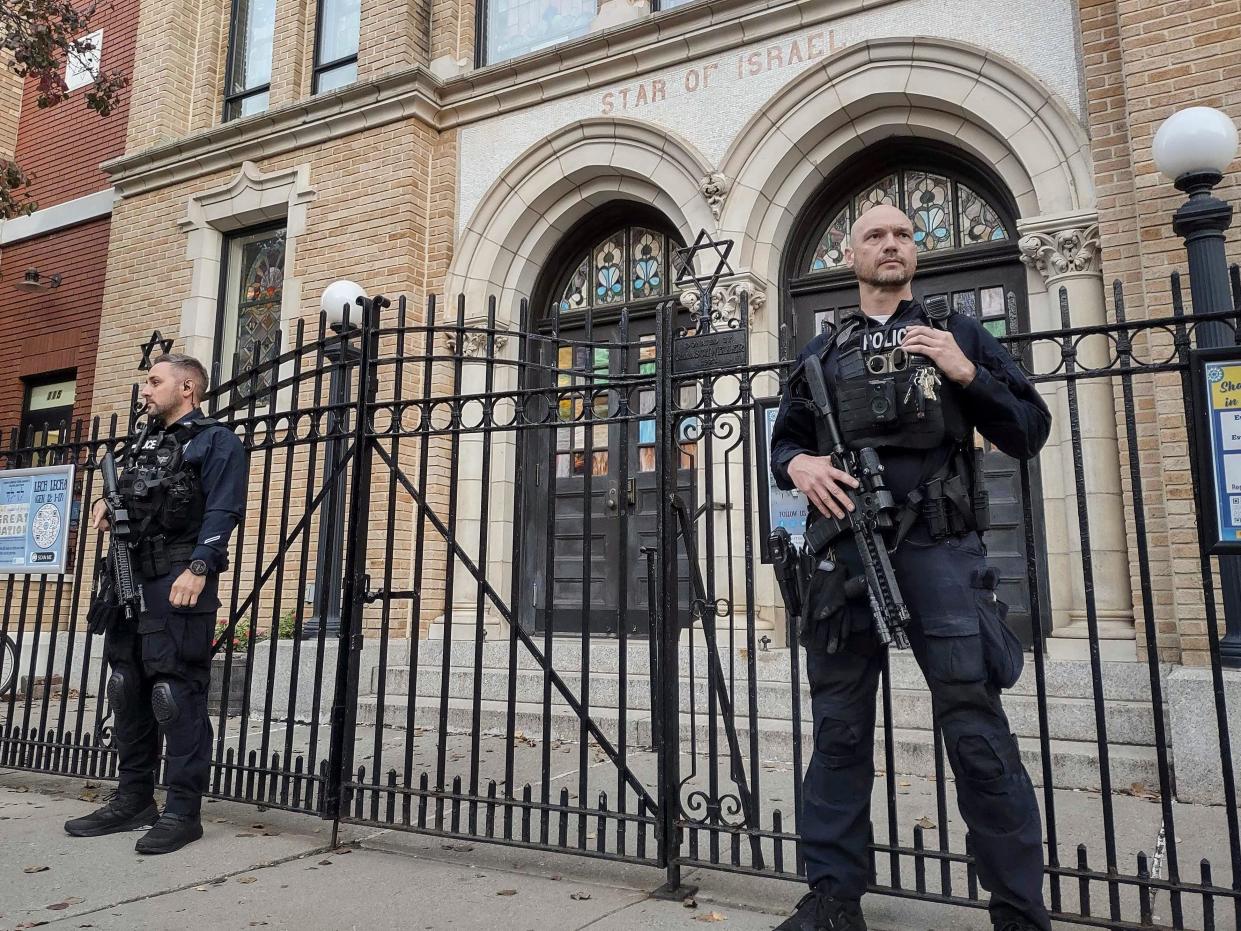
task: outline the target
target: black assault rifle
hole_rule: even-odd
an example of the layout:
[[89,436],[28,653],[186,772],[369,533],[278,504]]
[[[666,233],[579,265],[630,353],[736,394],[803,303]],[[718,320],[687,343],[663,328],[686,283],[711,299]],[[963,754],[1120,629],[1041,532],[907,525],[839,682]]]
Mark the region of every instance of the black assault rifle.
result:
[[865,586],[879,640],[885,645],[893,643],[901,650],[910,645],[904,629],[910,621],[910,614],[901,594],[889,557],[884,535],[894,527],[897,507],[883,475],[883,467],[875,449],[868,447],[856,452],[847,449],[843,441],[819,360],[812,356],[802,365],[816,419],[816,432],[820,455],[830,456],[836,466],[858,481],[858,488],[844,488],[854,506],[842,520],[825,513],[808,527],[805,536],[805,547],[815,558],[816,564],[826,556],[827,549],[846,532],[851,532],[861,559]]
[[135,581],[130,549],[135,536],[124,500],[120,493],[117,467],[113,453],[107,452],[101,463],[101,473],[103,481],[103,499],[106,505],[111,537],[108,558],[116,603],[128,621],[135,622],[145,607],[141,585]]

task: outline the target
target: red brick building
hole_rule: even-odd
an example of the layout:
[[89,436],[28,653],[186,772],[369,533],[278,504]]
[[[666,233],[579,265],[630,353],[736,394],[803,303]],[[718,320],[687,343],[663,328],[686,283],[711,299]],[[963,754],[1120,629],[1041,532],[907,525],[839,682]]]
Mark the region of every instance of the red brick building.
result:
[[[33,181],[29,193],[37,208],[32,215],[0,223],[0,348],[0,424],[6,446],[11,429],[50,428],[90,412],[113,202],[112,186],[99,164],[125,151],[129,91],[106,119],[86,107],[85,94],[90,84],[89,68],[72,67],[65,72],[71,96],[56,107],[39,109],[36,82],[30,78],[23,86],[8,74],[9,86],[0,92],[0,107],[7,111],[0,123],[0,153],[13,157]],[[113,5],[101,6],[90,26],[102,70],[132,72],[140,6],[136,0],[121,0]]]

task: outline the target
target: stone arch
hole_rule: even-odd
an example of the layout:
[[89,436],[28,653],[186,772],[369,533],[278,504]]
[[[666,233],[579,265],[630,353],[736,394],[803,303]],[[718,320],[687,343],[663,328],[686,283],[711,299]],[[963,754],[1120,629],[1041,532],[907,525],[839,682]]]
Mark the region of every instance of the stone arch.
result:
[[783,249],[796,216],[838,164],[879,139],[897,135],[943,140],[991,165],[1014,196],[1021,219],[1074,213],[1093,208],[1093,185],[1088,141],[1084,128],[1051,91],[1013,61],[966,44],[935,38],[888,38],[852,45],[787,84],[760,110],[738,136],[720,169],[733,182],[720,223],[720,232],[741,244],[740,264],[773,287],[779,281]]
[[689,242],[701,228],[714,228],[714,220],[700,186],[711,170],[707,162],[690,144],[661,128],[631,120],[593,118],[573,123],[550,134],[514,160],[484,195],[462,229],[446,281],[446,295],[465,294],[469,314],[482,313],[488,296],[496,296],[500,325],[516,325],[520,298],[530,296],[539,272],[561,238],[586,214],[610,201],[629,200],[646,203],[661,211]]

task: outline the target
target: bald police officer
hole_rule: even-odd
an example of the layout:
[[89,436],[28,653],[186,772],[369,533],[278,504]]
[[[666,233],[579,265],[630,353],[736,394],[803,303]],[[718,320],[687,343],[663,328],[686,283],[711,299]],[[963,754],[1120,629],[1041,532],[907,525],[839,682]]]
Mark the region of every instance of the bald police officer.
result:
[[[119,484],[137,537],[131,552],[135,572],[142,585],[145,607],[136,626],[115,620],[105,634],[105,657],[111,669],[106,691],[114,714],[120,783],[113,798],[94,813],[66,822],[65,831],[74,836],[100,836],[154,824],[135,844],[139,854],[160,854],[174,851],[201,837],[200,800],[207,787],[212,735],[206,700],[218,597],[218,576],[227,566],[227,541],[241,517],[245,501],[246,461],[241,443],[231,430],[204,416],[199,406],[208,387],[207,371],[196,358],[169,352],[156,358],[140,392],[151,427],[123,460]],[[154,797],[161,727],[165,736],[167,797],[162,816],[157,812]],[[92,511],[93,527],[108,530],[106,506],[100,500]]]
[[[1006,454],[1023,460],[1035,456],[1048,436],[1051,418],[1046,406],[1010,356],[975,319],[943,310],[932,315],[911,295],[917,252],[911,220],[898,207],[872,207],[853,225],[844,258],[858,276],[861,313],[848,316],[830,333],[817,336],[800,355],[801,363],[821,366],[848,446],[877,448],[887,482],[901,507],[891,562],[912,618],[907,634],[931,692],[935,721],[942,730],[980,882],[991,893],[990,914],[997,931],[1050,931],[1043,899],[1043,855],[1040,813],[999,696],[1020,674],[1021,647],[1004,624],[1005,606],[995,598],[996,571],[987,567],[979,531],[986,528],[986,499],[972,438],[975,429]],[[860,560],[847,533],[817,568],[845,573],[840,585],[807,586],[807,593],[834,593],[835,603],[802,606],[815,625],[803,631],[816,741],[805,776],[801,839],[811,891],[778,931],[865,931],[860,900],[867,886],[876,690],[884,657],[865,598],[848,600],[843,579],[858,573]],[[851,506],[846,489],[858,483],[820,454],[815,419],[794,381],[783,398],[772,436],[771,469],[779,488],[800,490],[809,499],[812,525],[824,514],[842,518]]]

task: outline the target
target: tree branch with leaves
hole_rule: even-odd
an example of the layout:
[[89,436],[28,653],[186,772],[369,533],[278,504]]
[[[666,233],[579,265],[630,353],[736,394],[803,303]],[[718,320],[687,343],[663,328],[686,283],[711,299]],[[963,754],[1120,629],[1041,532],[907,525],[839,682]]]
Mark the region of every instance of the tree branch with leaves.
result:
[[[9,70],[23,80],[31,78],[38,84],[37,106],[44,109],[65,101],[71,95],[64,76],[66,61],[87,61],[96,50],[89,38],[90,27],[99,7],[96,2],[75,5],[67,0],[0,0],[0,51],[11,53],[3,57]],[[15,160],[0,158],[0,218],[5,219],[31,214],[38,207],[28,195],[32,180]],[[108,73],[97,67],[84,97],[87,107],[103,117],[109,116],[120,102],[122,92],[129,82],[129,77],[117,69]]]

